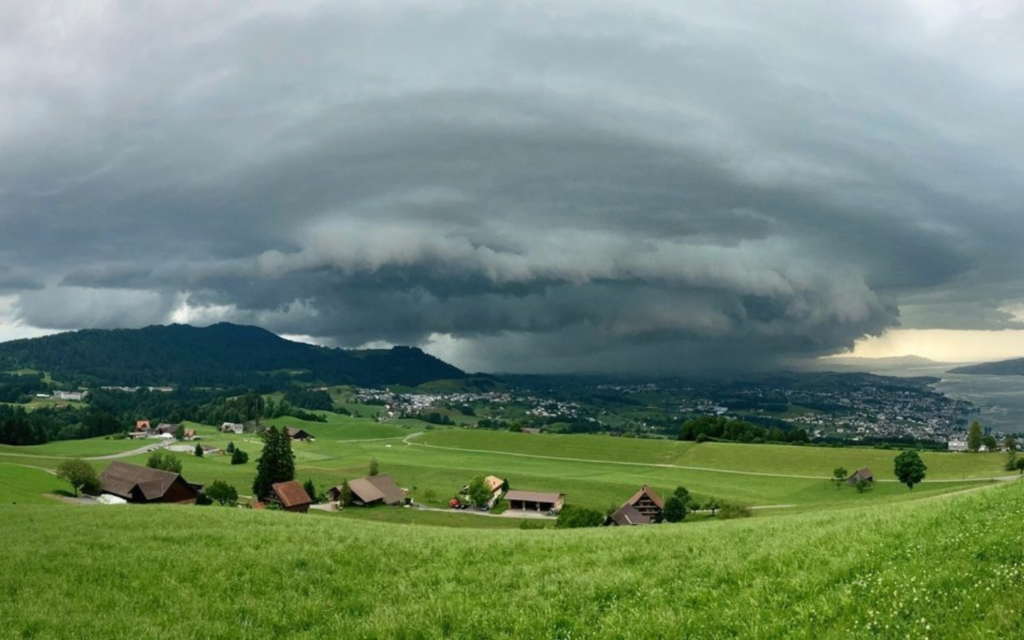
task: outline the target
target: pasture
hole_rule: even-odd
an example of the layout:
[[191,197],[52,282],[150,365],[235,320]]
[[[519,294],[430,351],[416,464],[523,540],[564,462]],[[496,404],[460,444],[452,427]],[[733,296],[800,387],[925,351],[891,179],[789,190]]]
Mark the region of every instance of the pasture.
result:
[[968,495],[895,504],[881,510],[866,506],[773,518],[631,528],[530,531],[408,527],[334,515],[313,516],[212,507],[152,506],[48,509],[38,506],[0,506],[0,535],[5,541],[5,562],[0,565],[0,612],[5,634],[22,637],[105,637],[168,638],[203,637],[560,637],[947,638],[1024,636],[1024,594],[1017,587],[1024,576],[1020,529],[1024,513],[1024,485],[1015,483]]
[[[269,423],[302,427],[316,436],[316,442],[294,442],[298,480],[311,479],[322,490],[367,473],[371,459],[377,459],[382,473],[388,473],[418,501],[439,508],[476,475],[496,475],[509,479],[512,488],[566,492],[568,503],[604,510],[619,505],[643,483],[666,495],[677,486],[686,486],[699,501],[710,497],[769,509],[755,510],[759,517],[795,512],[915,500],[987,485],[990,477],[1001,476],[1001,454],[922,454],[929,467],[927,480],[912,491],[892,480],[892,461],[897,452],[873,449],[804,447],[685,442],[576,435],[536,435],[468,429],[439,429],[414,421],[382,422],[327,413],[328,423],[307,422],[284,417]],[[201,443],[223,448],[231,442],[251,455],[246,465],[230,465],[230,456],[178,453],[186,480],[206,484],[219,479],[236,486],[243,497],[249,494],[262,441],[255,435],[220,434],[216,428],[189,423],[202,437]],[[140,447],[155,445],[159,442],[98,439],[58,442],[32,447],[0,447],[0,461],[51,470],[68,457],[86,457],[100,472],[110,461],[100,456],[124,454]],[[863,494],[845,486],[838,489],[827,479],[836,465],[852,470],[869,465],[880,480],[872,490]],[[145,464],[148,452],[124,458],[127,462]],[[432,516],[415,514],[400,517],[440,523]]]

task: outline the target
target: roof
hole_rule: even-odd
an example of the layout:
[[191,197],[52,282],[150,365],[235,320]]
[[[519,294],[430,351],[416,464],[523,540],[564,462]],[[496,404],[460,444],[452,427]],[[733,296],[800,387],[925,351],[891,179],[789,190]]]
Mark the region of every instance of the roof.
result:
[[382,500],[386,504],[398,504],[405,498],[405,492],[398,487],[390,475],[385,475],[370,476],[349,481],[349,486],[354,496],[364,503],[370,503]]
[[178,424],[162,423],[156,427],[156,431],[160,433],[172,433],[176,431],[182,425]]
[[272,484],[272,491],[278,498],[282,505],[286,508],[309,505],[312,501],[300,482],[296,480]]
[[128,499],[132,498],[133,489],[138,486],[146,500],[154,500],[164,495],[170,487],[181,476],[176,473],[134,465],[118,461],[114,461],[100,476],[101,487],[106,492]]
[[654,502],[659,508],[664,509],[664,501],[660,496],[644,484],[632,497],[628,499],[624,505],[634,505],[646,494],[650,500]]
[[302,429],[298,428],[289,427],[285,427],[285,431],[289,437],[293,438],[304,437],[313,437],[309,433]]
[[869,468],[865,467],[858,470],[851,475],[849,479],[853,479],[855,478],[860,479],[864,479],[873,478],[873,474]]
[[626,504],[609,516],[609,519],[619,525],[642,525],[651,523],[650,518],[642,514],[638,511],[630,504]]
[[137,420],[136,423],[136,430],[142,430],[151,428],[149,420]]
[[565,495],[561,493],[539,492],[515,490],[509,490],[504,498],[512,502],[513,500],[524,501],[550,503],[555,503]]
[[485,477],[485,482],[486,482],[491,492],[493,492],[501,488],[504,484],[504,480],[493,475]]

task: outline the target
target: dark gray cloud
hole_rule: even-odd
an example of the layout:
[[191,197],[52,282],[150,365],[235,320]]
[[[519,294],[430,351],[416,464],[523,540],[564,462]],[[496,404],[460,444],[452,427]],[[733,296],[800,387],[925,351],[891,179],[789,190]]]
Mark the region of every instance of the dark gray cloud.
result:
[[1021,217],[1024,126],[1024,20],[1016,3],[970,9],[955,3],[807,3],[777,9],[761,5],[569,3],[215,3],[186,9],[173,3],[122,3],[56,12],[29,4],[0,10],[0,265],[0,294],[12,295],[16,321],[37,328],[135,326],[172,320],[249,322],[347,347],[378,342],[427,344],[471,368],[506,370],[703,370],[726,366],[752,367],[846,350],[856,339],[895,327],[1018,328],[1007,308],[1022,303]]

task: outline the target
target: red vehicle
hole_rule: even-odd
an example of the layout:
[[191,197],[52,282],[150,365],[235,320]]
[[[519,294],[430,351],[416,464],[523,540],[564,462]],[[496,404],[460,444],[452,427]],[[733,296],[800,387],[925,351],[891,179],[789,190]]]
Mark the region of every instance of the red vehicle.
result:
[[461,502],[457,499],[452,498],[449,503],[449,507],[453,509],[458,509],[462,507]]

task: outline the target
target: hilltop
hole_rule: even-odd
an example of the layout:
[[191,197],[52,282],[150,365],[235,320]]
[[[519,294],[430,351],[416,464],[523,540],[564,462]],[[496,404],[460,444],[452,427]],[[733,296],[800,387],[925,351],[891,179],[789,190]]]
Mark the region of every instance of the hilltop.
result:
[[0,370],[43,370],[60,382],[94,385],[177,385],[210,386],[253,385],[277,378],[325,384],[351,384],[363,386],[398,384],[413,386],[432,381],[465,378],[464,372],[414,347],[395,347],[384,350],[342,350],[289,341],[259,327],[221,323],[205,327],[187,325],[151,326],[141,329],[84,330],[43,337],[17,340],[0,344]]

